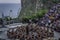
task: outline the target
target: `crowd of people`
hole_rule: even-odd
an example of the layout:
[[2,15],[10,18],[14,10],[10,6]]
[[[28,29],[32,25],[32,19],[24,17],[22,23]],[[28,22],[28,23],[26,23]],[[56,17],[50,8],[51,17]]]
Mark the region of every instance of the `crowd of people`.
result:
[[14,39],[27,40],[43,40],[45,38],[53,37],[54,35],[53,30],[46,27],[40,27],[39,25],[35,24],[31,24],[33,23],[26,25],[28,26],[23,26],[11,29],[8,30],[7,34],[8,38]]
[[[50,27],[54,29],[56,29],[58,27],[59,29],[60,23],[60,10],[59,12],[60,8],[60,4],[58,4],[56,5],[49,10],[48,13],[45,14],[44,17],[39,20],[41,21],[38,21],[38,23],[41,27],[41,25],[44,26]],[[58,28],[57,30],[59,31]]]
[[41,18],[35,23],[31,23],[29,24],[28,22],[28,25],[15,28],[9,29],[7,32],[8,39],[9,38],[13,39],[14,37],[14,39],[27,40],[43,40],[44,38],[53,37],[54,35],[53,31],[55,31],[52,29],[58,29],[58,31],[60,31],[58,28],[59,28],[60,24],[60,10],[59,12],[60,8],[59,9],[60,5],[59,3],[58,5],[56,5],[50,9],[48,13],[46,14],[45,15],[45,16]]

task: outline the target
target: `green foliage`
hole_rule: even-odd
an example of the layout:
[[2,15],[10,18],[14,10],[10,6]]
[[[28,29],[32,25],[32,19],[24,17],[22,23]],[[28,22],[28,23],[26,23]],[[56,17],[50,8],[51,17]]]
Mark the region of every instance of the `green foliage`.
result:
[[49,9],[54,5],[60,3],[60,0],[41,0],[41,2],[43,5],[42,9],[43,8],[45,8]]
[[53,3],[59,3],[60,1],[60,0],[42,0],[40,1],[44,4],[48,2],[49,1]]
[[[22,4],[24,5],[23,8],[21,11],[20,15],[19,15],[20,20],[25,21],[25,22],[31,19],[31,20],[35,20],[37,17],[38,19],[44,16],[45,13],[54,5],[57,3],[60,3],[60,0],[39,0],[37,1],[38,3],[37,3],[33,0],[33,1],[31,0],[32,1],[32,3],[30,1],[29,2],[27,1],[26,4]],[[36,10],[36,4],[39,5],[39,7],[37,8],[38,10],[36,14],[35,11]],[[40,4],[42,4],[42,6]],[[39,10],[41,8],[41,10]],[[47,10],[47,9],[49,9]],[[38,1],[39,1],[39,2]],[[28,3],[27,2],[28,2]],[[33,4],[32,4],[33,3]],[[41,6],[41,7],[40,6]]]
[[54,3],[59,3],[60,1],[60,0],[50,0]]
[[4,18],[4,20],[8,21],[12,20],[12,18],[7,16],[7,17]]
[[1,21],[3,19],[1,18],[0,18]]
[[28,22],[29,18],[30,17],[24,16],[20,19],[23,19],[20,21],[24,22]]
[[48,0],[42,0],[40,1],[44,4],[47,3]]
[[0,18],[0,23],[2,20],[2,18]]
[[22,16],[21,18],[23,22],[28,22],[31,18],[31,20],[35,20],[37,17],[39,19],[40,18],[44,16],[44,15],[47,11],[47,9],[42,9],[38,11],[36,12],[38,13],[35,13],[29,16],[30,15]]
[[36,15],[37,15],[37,18],[40,18],[44,16],[44,15],[47,11],[47,9],[41,9],[41,11],[40,9]]

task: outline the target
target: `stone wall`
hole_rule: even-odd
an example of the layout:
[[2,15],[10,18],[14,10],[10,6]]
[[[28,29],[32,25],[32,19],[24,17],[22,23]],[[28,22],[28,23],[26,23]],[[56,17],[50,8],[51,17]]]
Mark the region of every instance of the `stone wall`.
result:
[[39,10],[41,6],[41,4],[40,0],[21,0],[21,4],[22,8],[19,16],[20,17],[24,15],[30,15],[36,12],[37,12],[38,8]]

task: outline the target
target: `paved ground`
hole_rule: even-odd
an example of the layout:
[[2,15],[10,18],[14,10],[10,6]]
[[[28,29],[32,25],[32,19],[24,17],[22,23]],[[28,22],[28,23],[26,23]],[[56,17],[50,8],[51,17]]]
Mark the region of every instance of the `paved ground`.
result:
[[54,31],[54,38],[58,40],[59,37],[60,39],[60,33]]

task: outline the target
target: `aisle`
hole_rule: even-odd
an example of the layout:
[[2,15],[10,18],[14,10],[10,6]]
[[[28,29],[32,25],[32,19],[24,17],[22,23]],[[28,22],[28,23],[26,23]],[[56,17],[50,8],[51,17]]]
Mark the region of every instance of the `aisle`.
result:
[[60,37],[60,33],[59,33],[55,31],[54,32],[54,38],[58,40]]
[[6,36],[8,28],[0,28],[1,34],[0,35],[0,39],[7,39],[7,34]]

